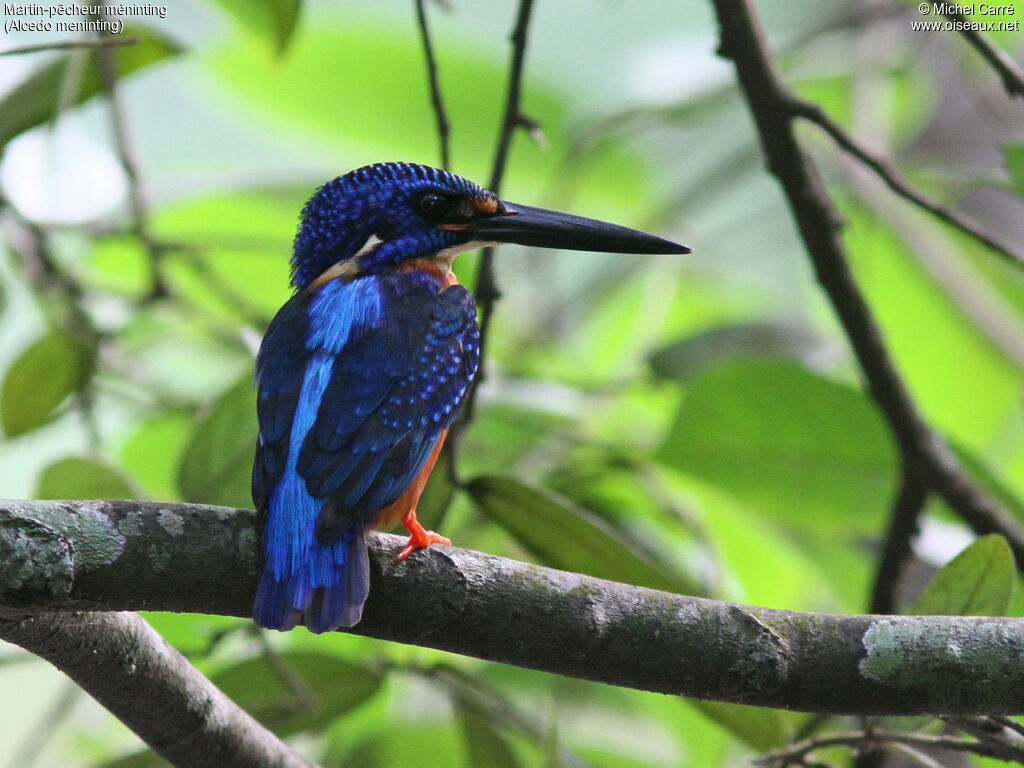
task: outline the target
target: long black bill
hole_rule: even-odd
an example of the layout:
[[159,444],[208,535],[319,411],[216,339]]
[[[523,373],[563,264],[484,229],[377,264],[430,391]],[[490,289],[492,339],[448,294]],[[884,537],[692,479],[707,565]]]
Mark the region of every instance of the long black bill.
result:
[[692,248],[651,234],[602,221],[561,212],[512,203],[505,203],[508,212],[471,221],[464,227],[477,241],[510,243],[538,247],[601,252],[651,254],[683,254],[692,252]]

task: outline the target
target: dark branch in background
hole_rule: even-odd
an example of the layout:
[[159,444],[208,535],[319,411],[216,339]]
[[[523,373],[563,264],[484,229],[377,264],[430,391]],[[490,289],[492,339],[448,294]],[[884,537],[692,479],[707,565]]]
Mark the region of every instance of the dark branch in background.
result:
[[21,259],[29,282],[38,289],[58,292],[63,303],[69,306],[76,307],[80,305],[84,291],[81,285],[58,265],[49,249],[45,232],[38,225],[22,216],[11,202],[0,195],[0,212],[4,216],[0,221],[8,243]]
[[0,613],[0,636],[49,661],[78,684],[143,739],[154,750],[174,765],[201,768],[310,768],[310,764],[228,698],[137,614],[60,611],[30,614]]
[[450,127],[440,87],[437,65],[433,50],[425,7],[425,0],[414,0],[417,17],[426,64],[432,104],[436,120],[442,166],[446,170],[450,170],[450,151],[449,147]]
[[892,511],[885,544],[880,560],[871,598],[870,611],[876,614],[890,614],[895,612],[898,587],[903,568],[912,551],[912,541],[918,532],[920,516],[929,495],[930,486],[927,475],[918,464],[905,464],[902,468],[898,492]]
[[0,56],[17,55],[56,50],[128,46],[138,44],[138,37],[108,37],[101,39],[90,39],[52,42],[15,47],[0,51]]
[[791,765],[808,766],[807,756],[816,750],[838,746],[848,746],[856,748],[869,748],[882,744],[890,744],[939,749],[1007,760],[1024,761],[1024,749],[1017,749],[1012,757],[1006,757],[1006,751],[975,740],[922,733],[867,729],[863,731],[832,734],[811,738],[759,756],[753,759],[754,764],[783,767]]
[[126,121],[120,99],[117,81],[116,53],[107,47],[101,47],[96,51],[105,93],[109,107],[109,112],[117,155],[128,182],[128,192],[132,215],[132,232],[142,243],[148,252],[151,275],[151,285],[150,298],[163,298],[169,293],[163,277],[162,263],[167,247],[153,236],[149,228],[149,216],[138,168],[129,140]]
[[926,422],[906,388],[884,344],[880,330],[851,273],[840,233],[840,214],[831,201],[814,164],[797,141],[793,125],[792,98],[779,75],[755,13],[748,0],[713,0],[721,28],[720,54],[734,61],[741,88],[753,115],[770,172],[778,178],[819,281],[832,303],[874,398],[888,422],[901,451],[904,463],[919,463],[933,489],[978,533],[999,533],[1008,538],[1019,568],[1024,568],[1024,529],[999,503],[979,488],[939,434]]
[[125,115],[120,99],[117,79],[116,52],[103,47],[97,52],[105,95],[107,99],[116,153],[128,182],[132,221],[130,233],[139,239],[149,254],[151,289],[144,302],[167,297],[171,292],[164,275],[163,264],[166,254],[173,252],[200,274],[207,285],[247,323],[264,329],[270,320],[236,289],[234,285],[220,277],[192,247],[180,243],[166,242],[155,237],[150,228],[150,217],[136,158],[132,150]]
[[952,226],[1019,266],[1024,266],[1024,254],[985,231],[985,227],[967,216],[930,198],[918,190],[901,174],[896,170],[888,159],[867,149],[846,131],[819,106],[803,100],[789,92],[783,92],[785,106],[794,114],[816,125],[829,135],[837,145],[872,171],[896,194],[913,203],[942,221]]
[[[416,553],[396,569],[393,564],[404,538],[377,533],[370,537],[372,591],[357,633],[640,690],[823,713],[912,714],[941,712],[958,716],[1024,713],[1024,619],[989,617],[843,616],[770,610],[666,593],[536,566],[451,547],[435,547]],[[152,673],[144,665],[149,654],[178,668],[173,651],[138,626],[78,613],[72,622],[65,611],[171,610],[249,617],[258,577],[259,550],[253,511],[197,505],[126,501],[54,502],[0,502],[0,617],[0,635],[48,657],[102,702],[137,726],[198,728],[189,690],[194,678]],[[155,677],[163,687],[138,686]]]
[[991,755],[999,759],[1024,763],[1024,725],[1009,718],[980,716],[967,718],[961,717],[943,717],[943,719],[952,726],[972,735],[991,750]]
[[[528,28],[534,0],[520,0],[516,19],[511,36],[512,50],[505,110],[501,126],[489,189],[499,195],[514,132],[519,127],[535,128],[537,123],[523,115],[520,105]],[[494,248],[485,248],[482,254],[474,292],[480,315],[480,344],[481,368],[470,388],[461,419],[462,425],[467,424],[472,420],[478,388],[485,376],[483,368],[488,334],[495,301],[501,296],[496,283],[493,264]]]
[[[973,48],[974,47],[1002,79],[1003,87],[1010,96],[1024,98],[1024,73],[1012,58],[980,32],[967,28],[958,30]],[[946,13],[945,15],[952,20],[962,22],[966,20],[961,13]]]

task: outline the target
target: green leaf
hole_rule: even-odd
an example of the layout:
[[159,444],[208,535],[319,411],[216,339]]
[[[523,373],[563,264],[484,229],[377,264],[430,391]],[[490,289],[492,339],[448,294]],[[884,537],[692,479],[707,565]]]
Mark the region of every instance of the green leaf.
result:
[[87,268],[80,277],[87,286],[103,291],[120,294],[138,299],[144,296],[151,288],[151,278],[152,272],[149,252],[144,243],[133,235],[113,235],[98,239],[92,242],[87,262]]
[[467,484],[466,490],[487,516],[498,523],[544,564],[567,571],[584,573],[606,579],[674,592],[697,594],[700,588],[652,561],[624,540],[622,536],[603,521],[584,510],[571,507],[550,495],[509,477],[478,477]]
[[1012,183],[1019,196],[1024,197],[1024,144],[1009,144],[1004,147],[1004,151],[1009,172]]
[[467,765],[473,768],[518,768],[519,762],[514,752],[506,740],[490,721],[469,707],[460,707],[459,715],[468,755]]
[[35,429],[47,422],[57,407],[86,381],[93,369],[96,348],[64,332],[55,330],[44,335],[22,352],[5,374],[0,392],[0,423],[6,436],[13,437]]
[[241,507],[251,507],[250,485],[257,430],[255,395],[251,377],[246,377],[227,390],[197,422],[178,468],[178,485],[182,498],[186,501]]
[[772,322],[746,322],[714,327],[693,334],[654,351],[650,356],[649,362],[655,374],[665,379],[686,380],[702,370],[729,359],[757,357],[779,357],[794,358],[809,363],[829,353],[829,346],[825,340],[804,326]]
[[111,466],[86,457],[66,457],[55,462],[44,468],[38,481],[35,497],[41,499],[130,499],[137,498],[137,494],[123,474]]
[[323,729],[339,716],[361,705],[376,693],[383,679],[379,673],[328,654],[296,651],[278,654],[273,668],[264,655],[245,660],[212,676],[211,681],[227,695],[280,737],[303,731]]
[[[36,70],[17,86],[7,92],[0,100],[0,149],[16,136],[23,132],[52,120],[56,117],[69,67],[76,66],[75,57],[86,57],[78,88],[73,95],[72,104],[82,103],[103,90],[103,82],[97,51],[91,49],[77,51],[63,55]],[[181,53],[183,48],[169,38],[152,29],[138,26],[126,26],[123,36],[138,38],[137,44],[113,47],[118,76],[122,78],[162,60]]]
[[786,745],[791,740],[792,732],[788,716],[792,714],[773,709],[713,701],[690,700],[688,701],[706,716],[726,729],[749,746],[759,751],[766,751]]
[[262,40],[270,44],[275,54],[282,55],[288,47],[296,27],[302,4],[301,0],[215,0],[217,4],[231,15],[235,21]]
[[1013,554],[1006,540],[998,534],[992,534],[976,540],[937,572],[910,612],[915,615],[969,615],[1006,616],[1012,599],[1015,583],[1015,566]]
[[890,500],[896,466],[895,450],[882,419],[864,393],[814,374],[788,361],[736,361],[705,372],[694,380],[657,458],[666,464],[720,486],[756,508],[773,513],[781,519],[872,528],[880,523]]

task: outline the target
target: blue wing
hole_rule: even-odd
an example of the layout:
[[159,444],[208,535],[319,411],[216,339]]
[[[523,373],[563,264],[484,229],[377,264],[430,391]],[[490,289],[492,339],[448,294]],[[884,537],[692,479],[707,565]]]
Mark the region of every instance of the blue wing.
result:
[[478,363],[478,335],[475,308],[470,293],[458,285],[439,292],[440,281],[424,273],[403,273],[382,277],[364,277],[348,283],[333,280],[311,294],[299,294],[284,306],[269,328],[257,360],[259,437],[252,482],[254,503],[261,514],[267,566],[256,602],[256,619],[266,626],[289,629],[306,610],[306,624],[316,632],[357,621],[369,586],[363,533],[376,511],[396,501],[420,471],[440,435],[454,419]]
[[416,273],[396,275],[381,293],[388,322],[351,341],[337,357],[317,415],[298,456],[297,470],[314,496],[325,499],[316,533],[323,544],[331,541],[360,520],[369,520],[375,512],[397,501],[419,472],[442,432],[451,425],[478,365],[478,334],[475,305],[469,291],[456,285],[435,295]]

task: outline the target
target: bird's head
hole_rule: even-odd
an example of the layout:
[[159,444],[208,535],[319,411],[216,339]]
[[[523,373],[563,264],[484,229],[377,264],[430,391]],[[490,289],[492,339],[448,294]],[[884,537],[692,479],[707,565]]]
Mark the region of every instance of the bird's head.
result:
[[328,273],[353,276],[390,271],[413,259],[431,259],[446,273],[457,253],[490,244],[513,243],[540,247],[626,253],[689,253],[690,248],[643,232],[591,219],[503,201],[493,193],[462,177],[429,166],[400,162],[367,165],[322,185],[305,205],[292,259],[293,284],[300,290],[311,286]]

